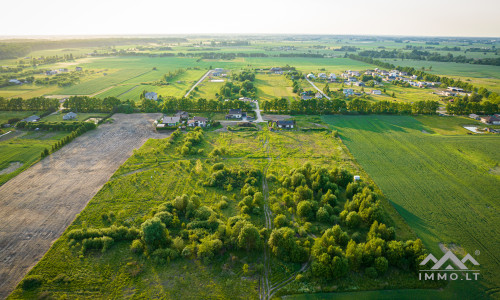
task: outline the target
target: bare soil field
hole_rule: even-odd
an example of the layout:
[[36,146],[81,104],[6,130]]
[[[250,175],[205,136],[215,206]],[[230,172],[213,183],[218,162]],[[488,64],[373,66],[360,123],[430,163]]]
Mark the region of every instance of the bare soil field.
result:
[[0,187],[0,298],[6,298],[24,276],[42,257],[54,242],[64,231],[118,168],[132,153],[134,149],[139,148],[148,138],[166,138],[169,134],[156,133],[152,126],[153,120],[159,118],[159,114],[114,114],[114,123],[101,125],[95,130],[88,132],[9,181]]

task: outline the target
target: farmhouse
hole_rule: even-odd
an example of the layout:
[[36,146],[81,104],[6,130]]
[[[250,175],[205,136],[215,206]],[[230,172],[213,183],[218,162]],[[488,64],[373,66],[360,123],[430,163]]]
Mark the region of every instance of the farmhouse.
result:
[[187,112],[183,111],[177,111],[177,114],[176,112],[175,117],[179,117],[181,121],[182,120],[187,120],[189,118],[189,114]]
[[28,117],[20,121],[29,122],[36,122],[40,120],[40,117],[36,115],[35,115]]
[[336,79],[336,75],[334,73],[330,73],[328,77],[330,81],[335,81]]
[[54,70],[48,70],[44,73],[49,76],[51,75],[54,75],[58,73],[58,71]]
[[355,86],[362,87],[366,86],[364,82],[360,81],[361,82],[355,82],[354,84]]
[[480,118],[480,121],[485,124],[500,125],[500,118],[495,116],[484,116]]
[[146,98],[144,99],[153,100],[157,100],[158,98],[158,96],[156,92],[148,92],[146,93],[145,93],[144,97]]
[[179,125],[180,121],[180,118],[178,117],[172,117],[164,116],[162,122],[163,125],[164,123],[164,126],[173,127]]
[[240,97],[238,100],[246,102],[253,102],[253,100],[251,98],[247,97]]
[[469,114],[469,118],[476,119],[474,120],[478,120],[481,118],[476,114]]
[[276,67],[272,67],[271,69],[270,67],[270,72],[272,73],[279,74],[283,74],[282,68]]
[[383,93],[379,90],[371,90],[371,92],[370,93],[374,95],[380,95]]
[[240,119],[242,118],[244,113],[243,113],[241,109],[230,109],[228,114],[226,115],[226,119]]
[[316,78],[314,74],[311,73],[307,75],[307,78],[311,79],[315,79]]
[[67,114],[63,116],[63,120],[68,120],[75,119],[77,116],[77,114],[72,112],[71,112],[67,113]]
[[301,98],[303,100],[309,100],[313,98],[312,96],[302,95]]
[[277,127],[283,129],[293,129],[295,124],[295,121],[291,120],[277,120],[276,123]]
[[191,127],[195,127],[197,126],[202,127],[206,127],[207,125],[208,119],[203,117],[193,117],[193,119],[189,120],[188,119],[187,126]]
[[323,97],[323,94],[319,92],[315,94],[315,98],[320,99],[324,98]]
[[448,91],[459,92],[463,92],[465,91],[461,88],[455,87],[451,87],[451,86],[447,88]]

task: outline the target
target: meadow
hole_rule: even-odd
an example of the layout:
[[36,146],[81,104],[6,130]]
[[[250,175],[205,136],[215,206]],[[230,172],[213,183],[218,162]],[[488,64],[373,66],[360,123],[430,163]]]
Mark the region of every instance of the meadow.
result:
[[[438,244],[456,246],[459,251],[476,255],[481,264],[481,279],[471,287],[472,294],[481,289],[480,296],[492,295],[498,292],[499,282],[496,272],[500,266],[500,259],[496,250],[500,247],[499,240],[491,237],[500,236],[499,228],[500,220],[498,213],[499,205],[494,196],[500,194],[500,176],[493,171],[498,168],[500,157],[500,140],[495,135],[466,135],[459,125],[473,123],[474,121],[463,118],[384,116],[331,116],[323,118],[333,129],[338,130],[343,141],[361,166],[370,175],[400,214],[435,255],[442,253]],[[459,288],[460,283],[455,283],[450,288]]]
[[291,100],[299,95],[293,93],[293,89],[291,86],[291,82],[282,75],[257,74],[254,84],[256,85],[257,89],[257,98],[260,100],[271,100],[275,98],[286,98],[287,100]]

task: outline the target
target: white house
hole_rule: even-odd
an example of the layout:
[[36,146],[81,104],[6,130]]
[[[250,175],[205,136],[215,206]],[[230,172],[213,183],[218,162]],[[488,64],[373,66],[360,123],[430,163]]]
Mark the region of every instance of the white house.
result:
[[201,117],[193,117],[193,119],[189,120],[188,119],[187,125],[191,127],[195,127],[197,126],[202,127],[206,127],[208,120],[207,118]]
[[71,112],[67,113],[67,114],[63,116],[63,120],[71,120],[76,118],[77,116],[77,114],[72,112]]
[[11,79],[10,78],[9,83],[13,83],[19,85],[23,83],[17,79]]
[[315,95],[315,98],[319,99],[323,98],[323,94],[319,92],[318,91]]
[[383,93],[379,90],[371,90],[371,92],[370,93],[374,95],[380,95]]
[[320,73],[319,72],[318,77],[322,79],[326,79],[327,77],[328,76],[324,73]]
[[478,120],[481,118],[476,114],[469,114],[469,118],[476,119],[474,120]]
[[148,92],[146,93],[145,93],[144,97],[146,98],[144,99],[153,100],[157,100],[158,98],[158,96],[156,92]]
[[354,93],[353,89],[343,89],[343,92],[345,96],[350,96],[354,95]]
[[336,75],[334,73],[330,73],[328,77],[330,81],[335,81],[336,79]]
[[243,113],[241,109],[230,109],[228,114],[226,115],[226,119],[241,119],[243,117]]
[[307,75],[307,78],[311,79],[315,79],[316,78],[314,74],[311,73]]
[[164,126],[172,127],[177,126],[180,122],[180,118],[178,117],[174,117],[164,116],[162,122],[163,125],[164,123]]

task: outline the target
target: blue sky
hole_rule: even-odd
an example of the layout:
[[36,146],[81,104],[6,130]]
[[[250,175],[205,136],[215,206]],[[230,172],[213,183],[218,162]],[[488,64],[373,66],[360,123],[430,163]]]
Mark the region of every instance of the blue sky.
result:
[[11,35],[35,35],[150,34],[235,33],[286,33],[309,34],[355,34],[380,35],[451,36],[477,36],[500,37],[500,0],[478,0],[474,1],[456,0],[417,0],[413,1],[373,0],[342,1],[332,0],[287,0],[222,1],[150,0],[133,1],[101,0],[72,1],[52,0],[43,1],[35,0],[17,0],[1,3],[2,15],[0,19],[0,36]]

